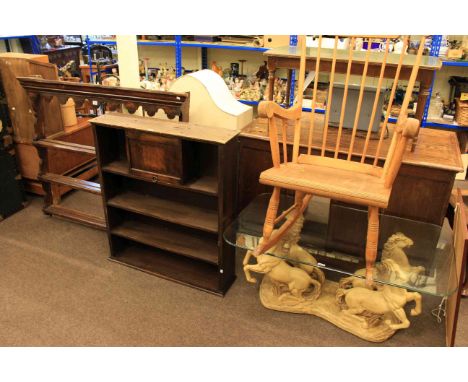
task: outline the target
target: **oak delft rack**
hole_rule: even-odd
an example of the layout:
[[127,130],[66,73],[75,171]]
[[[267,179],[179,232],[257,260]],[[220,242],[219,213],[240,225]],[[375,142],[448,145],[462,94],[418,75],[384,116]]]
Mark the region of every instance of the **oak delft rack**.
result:
[[[188,121],[189,97],[188,93],[161,92],[121,87],[109,87],[98,85],[77,83],[53,80],[47,80],[35,77],[17,77],[18,81],[27,92],[30,99],[32,112],[35,117],[35,133],[34,142],[41,160],[39,175],[45,194],[43,211],[47,214],[54,215],[99,229],[106,230],[106,223],[102,217],[86,213],[82,211],[62,206],[56,192],[59,187],[67,187],[95,194],[100,194],[100,184],[79,179],[73,176],[64,176],[50,172],[49,161],[54,160],[53,151],[60,151],[64,155],[71,153],[95,156],[95,146],[81,145],[63,141],[59,139],[46,138],[45,128],[48,122],[44,107],[55,97],[63,104],[70,98],[74,99],[77,105],[83,104],[86,100],[100,102],[112,110],[118,109],[123,105],[132,114],[140,107],[150,116],[154,115],[159,109],[163,110],[169,118],[178,117],[180,121]],[[45,106],[41,101],[45,100]]]

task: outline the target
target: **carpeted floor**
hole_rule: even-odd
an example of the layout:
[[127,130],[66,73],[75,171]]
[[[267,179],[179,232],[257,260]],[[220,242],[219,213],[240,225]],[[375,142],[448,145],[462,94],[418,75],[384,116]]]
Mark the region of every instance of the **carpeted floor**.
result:
[[[108,261],[108,245],[105,233],[56,218],[47,217],[41,212],[42,198],[33,198],[27,208],[0,223],[0,346],[368,346],[373,345],[335,327],[327,322],[315,317],[277,312],[265,309],[260,304],[256,286],[246,283],[239,268],[238,278],[226,296],[222,298],[170,282]],[[439,304],[439,299],[423,296],[424,313],[420,316],[411,318],[412,324],[408,330],[397,332],[389,341],[376,346],[445,346],[445,330],[443,324],[438,324],[429,311]],[[468,346],[468,301],[464,300],[461,306],[457,345]],[[95,196],[83,194],[83,200]]]

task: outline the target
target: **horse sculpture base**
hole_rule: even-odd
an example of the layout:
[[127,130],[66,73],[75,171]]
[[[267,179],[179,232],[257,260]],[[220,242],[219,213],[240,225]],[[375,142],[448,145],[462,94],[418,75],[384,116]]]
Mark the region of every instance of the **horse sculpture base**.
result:
[[373,342],[383,342],[392,336],[396,330],[391,329],[385,321],[394,318],[389,316],[385,315],[376,319],[374,318],[370,324],[366,323],[366,318],[350,314],[345,310],[341,310],[339,306],[336,302],[336,295],[339,288],[338,283],[326,280],[322,285],[321,294],[319,299],[309,298],[305,295],[303,299],[299,299],[288,293],[285,294],[280,285],[274,281],[266,273],[260,287],[260,299],[263,306],[269,309],[293,313],[308,314],[316,316],[328,321],[336,326],[365,340]]

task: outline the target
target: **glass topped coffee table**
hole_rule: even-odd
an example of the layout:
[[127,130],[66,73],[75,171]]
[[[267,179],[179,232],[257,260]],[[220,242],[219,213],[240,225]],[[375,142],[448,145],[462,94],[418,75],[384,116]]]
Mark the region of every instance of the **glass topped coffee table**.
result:
[[[379,251],[374,278],[375,283],[390,285],[421,293],[444,297],[456,291],[457,285],[454,260],[451,229],[447,224],[442,227],[436,225],[380,214],[380,224]],[[314,197],[305,213],[298,244],[316,260],[292,258],[287,247],[278,250],[277,246],[268,251],[269,255],[283,259],[290,263],[301,263],[334,272],[327,272],[327,277],[336,278],[353,275],[364,280],[364,274],[354,274],[365,267],[364,252],[365,244],[365,225],[367,221],[367,211],[345,205],[332,204],[326,199]],[[261,194],[250,203],[224,232],[224,238],[229,244],[245,250],[254,250],[262,235],[263,224],[270,194]],[[293,197],[282,195],[279,211],[282,211],[293,204]],[[359,227],[364,228],[363,232],[359,232]]]
[[[267,308],[287,312],[315,315],[355,335],[372,342],[383,342],[393,335],[396,331],[410,327],[409,316],[422,314],[422,294],[445,298],[456,292],[458,283],[456,273],[452,231],[447,221],[441,226],[381,214],[378,252],[373,285],[365,285],[365,238],[367,219],[367,210],[319,198],[313,198],[303,216],[294,223],[284,238],[264,254],[254,256],[253,251],[261,240],[264,220],[270,195],[263,194],[258,196],[247,206],[224,232],[224,240],[237,248],[246,250],[243,264],[246,280],[255,283],[257,274],[264,274],[259,289],[260,302]],[[278,214],[293,204],[293,196],[282,195]],[[274,228],[280,228],[284,220]]]

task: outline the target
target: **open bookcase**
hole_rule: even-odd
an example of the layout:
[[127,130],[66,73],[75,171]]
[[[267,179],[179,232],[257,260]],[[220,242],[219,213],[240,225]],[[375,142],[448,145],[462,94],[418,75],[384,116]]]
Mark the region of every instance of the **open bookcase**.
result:
[[236,132],[198,126],[187,123],[124,115],[107,114],[91,121],[95,127],[97,156],[102,182],[102,194],[107,220],[107,232],[111,250],[110,260],[171,280],[223,296],[235,279],[235,250],[223,241],[222,233],[234,218],[236,196],[234,192],[236,181]]

